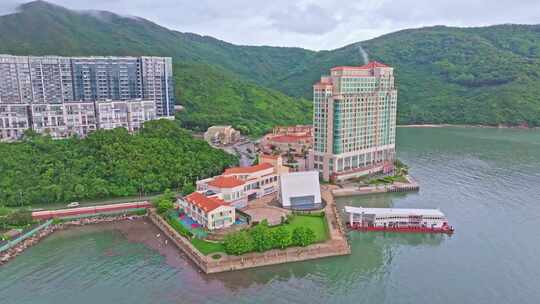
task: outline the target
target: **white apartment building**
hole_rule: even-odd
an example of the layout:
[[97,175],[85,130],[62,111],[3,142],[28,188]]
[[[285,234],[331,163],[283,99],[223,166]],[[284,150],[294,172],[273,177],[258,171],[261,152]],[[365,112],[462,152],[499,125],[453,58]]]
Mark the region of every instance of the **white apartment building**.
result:
[[[174,84],[171,58],[163,57],[71,57],[49,56],[17,56],[0,54],[0,141],[12,141],[20,139],[25,130],[31,128],[38,132],[51,134],[55,138],[62,138],[76,134],[84,136],[89,132],[100,127],[104,128],[125,127],[130,131],[139,130],[143,122],[158,117],[174,118]],[[101,115],[102,121],[97,121]]]

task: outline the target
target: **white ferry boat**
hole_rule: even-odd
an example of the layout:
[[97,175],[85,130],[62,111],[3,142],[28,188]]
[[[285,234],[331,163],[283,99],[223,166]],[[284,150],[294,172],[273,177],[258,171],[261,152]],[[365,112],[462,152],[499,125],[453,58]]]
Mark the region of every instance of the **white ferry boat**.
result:
[[386,208],[366,208],[345,206],[345,212],[349,214],[349,220],[346,225],[352,230],[375,231],[412,232],[439,233],[453,233],[454,229],[448,223],[446,216],[439,209],[408,209]]

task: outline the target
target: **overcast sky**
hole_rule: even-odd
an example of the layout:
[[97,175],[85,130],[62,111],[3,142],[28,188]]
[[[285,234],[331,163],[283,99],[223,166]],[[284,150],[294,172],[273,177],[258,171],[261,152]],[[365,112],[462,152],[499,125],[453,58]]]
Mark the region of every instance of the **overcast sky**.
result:
[[[295,46],[311,49],[331,49],[371,38],[397,30],[432,25],[476,26],[506,23],[540,24],[540,0],[56,0],[55,0],[48,1],[74,9],[91,9],[106,10],[125,15],[140,16],[172,29],[212,36],[232,43],[254,45]],[[11,11],[20,3],[29,2],[24,0],[0,0],[0,14],[5,14]]]

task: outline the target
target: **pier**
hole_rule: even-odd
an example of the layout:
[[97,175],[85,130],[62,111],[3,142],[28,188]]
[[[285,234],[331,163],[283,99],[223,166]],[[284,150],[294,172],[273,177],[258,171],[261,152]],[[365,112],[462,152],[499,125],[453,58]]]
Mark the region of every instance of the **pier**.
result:
[[383,193],[406,192],[410,192],[419,191],[420,187],[416,181],[410,176],[406,176],[408,182],[404,183],[400,182],[395,182],[389,185],[360,186],[357,187],[349,186],[342,188],[334,188],[331,193],[336,197],[342,197],[362,195],[366,195]]

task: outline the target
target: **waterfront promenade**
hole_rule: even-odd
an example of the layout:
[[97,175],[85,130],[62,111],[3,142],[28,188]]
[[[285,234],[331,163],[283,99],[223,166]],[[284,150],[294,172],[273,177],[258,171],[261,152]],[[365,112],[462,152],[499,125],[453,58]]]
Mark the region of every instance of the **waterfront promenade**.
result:
[[332,194],[336,197],[345,197],[361,195],[366,195],[382,193],[395,192],[399,192],[418,191],[420,188],[417,182],[410,176],[406,176],[408,182],[395,182],[392,184],[384,185],[362,186],[357,186],[349,185],[342,188],[336,187],[331,188]]

